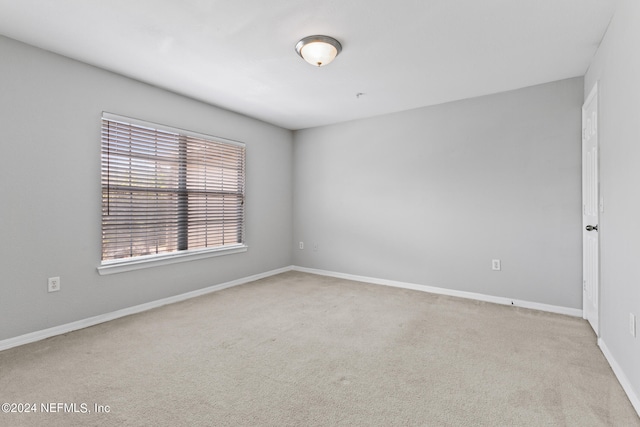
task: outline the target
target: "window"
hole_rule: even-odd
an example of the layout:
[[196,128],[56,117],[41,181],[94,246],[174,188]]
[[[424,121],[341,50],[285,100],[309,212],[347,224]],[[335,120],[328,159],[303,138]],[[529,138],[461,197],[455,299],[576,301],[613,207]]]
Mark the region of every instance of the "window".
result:
[[244,144],[109,114],[103,112],[101,153],[102,163],[102,265],[150,259],[168,258],[180,255],[244,248],[244,202],[245,148]]

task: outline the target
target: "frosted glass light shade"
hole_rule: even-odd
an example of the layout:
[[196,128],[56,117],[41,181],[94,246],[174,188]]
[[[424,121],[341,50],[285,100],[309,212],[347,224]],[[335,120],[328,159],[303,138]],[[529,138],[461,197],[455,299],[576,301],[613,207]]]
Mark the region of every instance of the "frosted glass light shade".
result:
[[342,48],[341,44],[336,40],[327,36],[315,35],[317,36],[308,36],[299,41],[296,46],[296,52],[307,62],[312,65],[320,67],[328,64],[334,60],[337,55],[341,52]]

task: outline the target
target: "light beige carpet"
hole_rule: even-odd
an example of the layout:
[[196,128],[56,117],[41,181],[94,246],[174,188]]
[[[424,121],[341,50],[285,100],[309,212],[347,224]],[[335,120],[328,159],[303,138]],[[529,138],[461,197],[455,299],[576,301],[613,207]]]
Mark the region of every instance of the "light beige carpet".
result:
[[[640,420],[596,345],[594,335],[583,319],[295,272],[291,272],[24,346],[0,352],[0,402],[37,404],[37,413],[0,413],[1,426],[181,426],[191,425],[258,426],[640,426]],[[95,404],[110,408],[108,413],[95,413]],[[42,413],[42,406],[53,408],[62,412]]]

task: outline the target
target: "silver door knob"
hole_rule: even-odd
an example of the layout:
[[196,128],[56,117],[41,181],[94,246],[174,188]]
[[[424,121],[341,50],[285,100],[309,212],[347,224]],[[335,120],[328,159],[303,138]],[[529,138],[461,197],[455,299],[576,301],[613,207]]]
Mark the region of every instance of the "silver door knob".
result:
[[586,228],[587,231],[594,231],[592,230],[598,231],[598,225],[593,226],[591,225],[587,225]]

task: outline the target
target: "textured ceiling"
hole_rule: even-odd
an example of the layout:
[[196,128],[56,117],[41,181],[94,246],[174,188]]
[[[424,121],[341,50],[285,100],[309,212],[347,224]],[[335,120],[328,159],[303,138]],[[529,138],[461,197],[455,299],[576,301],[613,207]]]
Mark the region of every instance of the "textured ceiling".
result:
[[[0,0],[0,34],[289,129],[300,129],[410,109],[584,75],[613,13],[616,0],[257,0]],[[294,46],[301,37],[322,33],[339,39],[344,51],[331,65],[316,69],[296,55]]]

